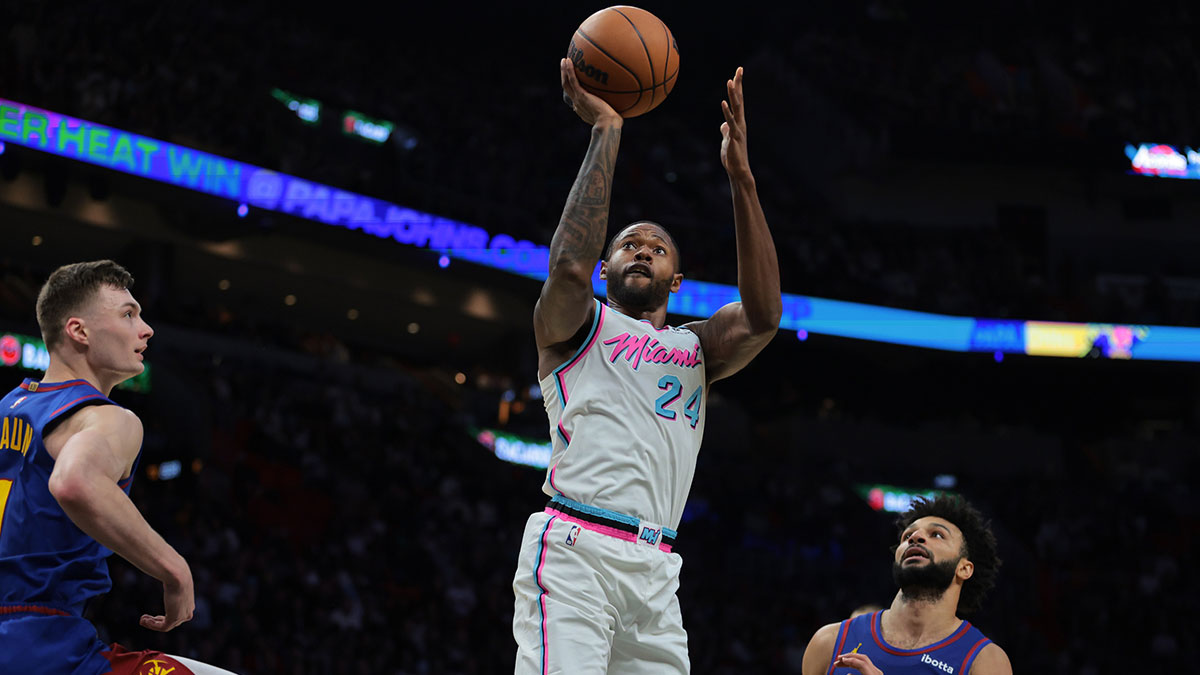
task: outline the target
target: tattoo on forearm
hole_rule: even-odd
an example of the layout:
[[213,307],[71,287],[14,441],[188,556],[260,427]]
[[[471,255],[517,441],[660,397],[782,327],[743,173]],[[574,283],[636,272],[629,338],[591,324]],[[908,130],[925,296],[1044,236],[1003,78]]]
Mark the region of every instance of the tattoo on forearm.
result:
[[600,257],[606,232],[611,193],[612,176],[622,130],[610,127],[596,131],[577,178],[568,197],[567,203],[551,243],[551,256],[553,260],[590,258],[596,260]]

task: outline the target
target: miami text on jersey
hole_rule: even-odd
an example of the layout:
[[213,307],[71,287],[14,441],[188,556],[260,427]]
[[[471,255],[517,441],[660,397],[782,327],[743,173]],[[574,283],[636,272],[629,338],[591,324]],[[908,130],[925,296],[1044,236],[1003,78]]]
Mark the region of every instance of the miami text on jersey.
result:
[[609,359],[613,364],[624,354],[627,361],[635,371],[643,361],[651,363],[671,363],[681,367],[694,368],[701,364],[700,353],[700,346],[697,342],[691,352],[677,348],[668,348],[660,344],[658,340],[647,334],[638,337],[626,332],[604,341],[604,346],[613,346]]

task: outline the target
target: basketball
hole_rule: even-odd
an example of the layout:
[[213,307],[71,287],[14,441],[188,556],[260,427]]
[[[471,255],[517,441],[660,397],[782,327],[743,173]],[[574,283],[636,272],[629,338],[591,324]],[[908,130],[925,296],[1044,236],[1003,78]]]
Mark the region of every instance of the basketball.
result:
[[574,65],[577,77],[583,88],[608,102],[625,119],[641,115],[661,104],[674,87],[680,66],[678,47],[671,31],[661,20],[646,10],[629,6],[614,6],[596,12],[585,20],[574,33],[568,49],[568,57]]

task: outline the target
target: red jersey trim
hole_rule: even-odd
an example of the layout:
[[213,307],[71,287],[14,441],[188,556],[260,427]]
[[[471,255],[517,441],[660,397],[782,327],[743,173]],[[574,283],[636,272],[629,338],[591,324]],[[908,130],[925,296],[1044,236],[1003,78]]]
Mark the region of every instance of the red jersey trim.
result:
[[969,669],[978,653],[986,644],[992,642],[986,637],[979,640],[968,652],[960,668],[961,675],[966,675],[969,673]]
[[849,632],[851,620],[847,619],[840,623],[837,642],[830,658],[830,664],[826,672],[827,675],[832,675],[834,668],[834,664],[837,658],[842,652]]
[[16,614],[23,613],[31,613],[55,616],[72,616],[69,613],[58,609],[36,605],[13,605],[11,606],[0,606],[0,615]]
[[27,380],[21,383],[20,388],[33,392],[51,392],[71,387],[89,384],[86,380],[81,379],[44,386],[39,382]]
[[52,419],[56,417],[62,412],[85,400],[100,398],[104,398],[106,397],[102,394],[98,392],[96,393],[87,395],[76,399],[67,404],[64,405],[51,413],[50,418]]

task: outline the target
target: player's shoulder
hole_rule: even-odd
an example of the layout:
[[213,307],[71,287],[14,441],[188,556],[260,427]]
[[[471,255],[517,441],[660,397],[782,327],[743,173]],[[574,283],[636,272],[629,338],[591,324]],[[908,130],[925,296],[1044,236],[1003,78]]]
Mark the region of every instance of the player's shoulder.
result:
[[119,432],[123,434],[140,436],[143,432],[143,425],[137,414],[130,410],[114,404],[87,406],[72,413],[67,426],[74,431],[91,430],[106,432]]
[[998,645],[993,642],[983,647],[966,675],[1012,675],[1013,671],[1011,663],[1005,651]]
[[803,658],[802,669],[803,675],[812,675],[826,672],[832,660],[837,639],[841,625],[841,621],[823,626],[814,633],[807,646]]
[[809,644],[825,645],[832,650],[843,622],[840,621],[824,625],[814,633],[813,637]]

